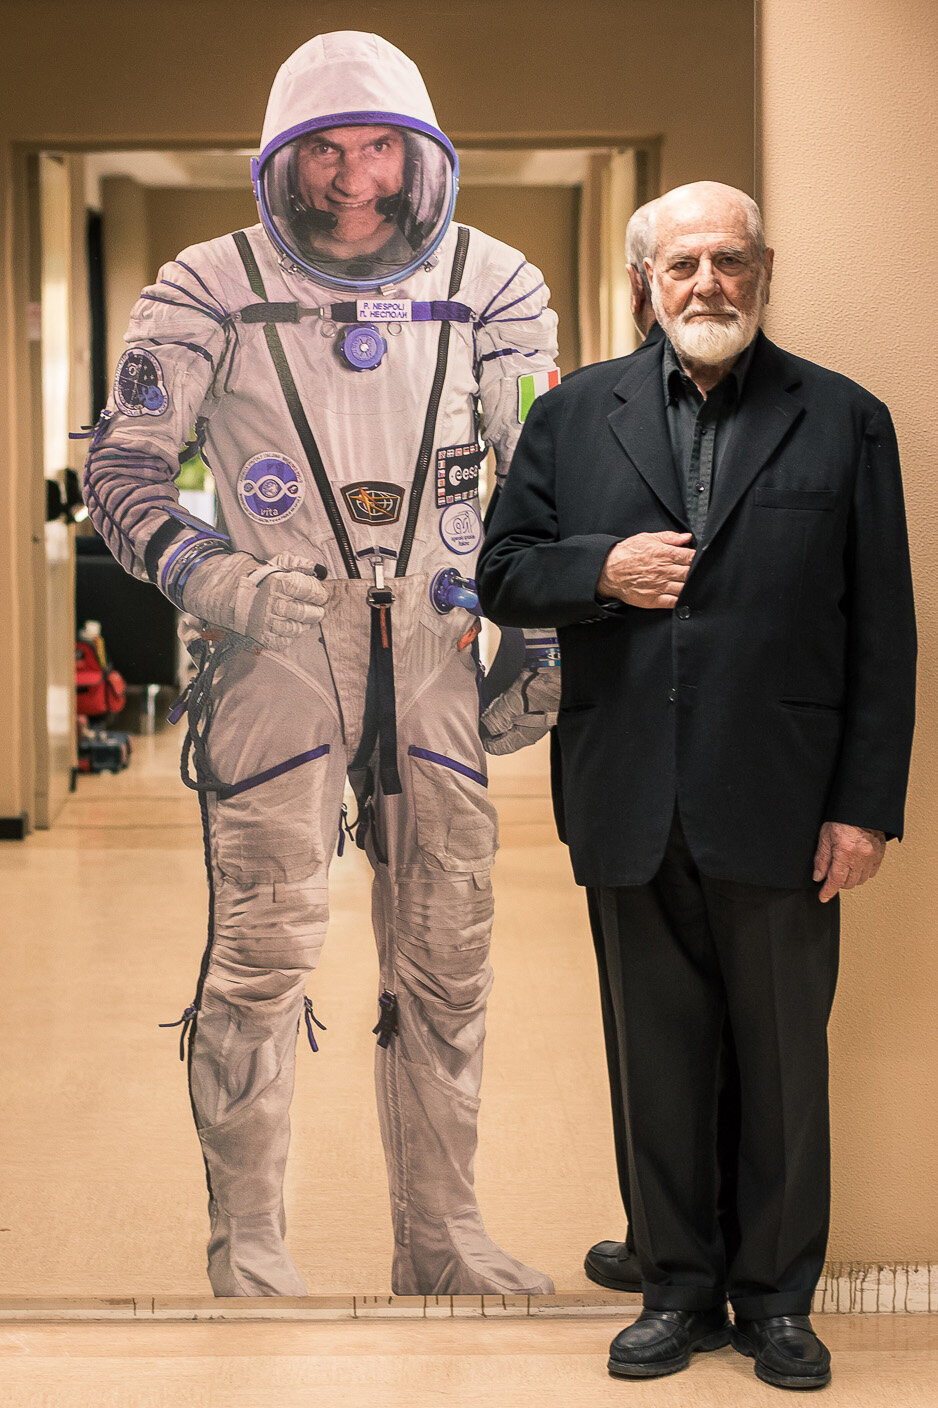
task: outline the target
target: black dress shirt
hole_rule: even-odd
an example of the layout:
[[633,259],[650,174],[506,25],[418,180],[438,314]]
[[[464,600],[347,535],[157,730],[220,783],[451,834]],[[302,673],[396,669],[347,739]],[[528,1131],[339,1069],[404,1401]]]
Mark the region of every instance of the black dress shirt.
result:
[[683,370],[670,340],[666,340],[662,362],[667,423],[674,460],[687,510],[688,522],[697,542],[702,538],[708,515],[714,478],[724,458],[733,430],[756,340],[743,351],[731,369],[704,398],[692,380]]

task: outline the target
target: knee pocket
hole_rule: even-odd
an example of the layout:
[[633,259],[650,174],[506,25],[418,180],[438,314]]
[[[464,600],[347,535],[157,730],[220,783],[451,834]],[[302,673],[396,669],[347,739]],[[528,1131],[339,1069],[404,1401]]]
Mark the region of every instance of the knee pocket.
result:
[[408,751],[409,773],[413,799],[417,846],[426,863],[444,870],[459,872],[486,870],[492,864],[498,842],[497,812],[486,794],[487,781],[483,773],[459,760],[412,745]]
[[[210,801],[210,826],[213,858],[222,874],[243,882],[287,882],[300,880],[329,858],[334,838],[326,835],[323,811],[328,805],[329,745],[307,750],[311,756],[279,775],[257,783],[239,794]],[[291,759],[269,764],[272,769]],[[339,802],[335,802],[337,832]]]
[[335,725],[284,671],[247,652],[230,662],[214,691],[207,746],[210,767],[222,783],[241,789],[229,796],[209,794],[209,814],[213,860],[224,874],[245,883],[300,880],[326,861],[336,838],[323,823],[323,812],[334,813],[336,835],[344,771],[331,745],[335,738]]

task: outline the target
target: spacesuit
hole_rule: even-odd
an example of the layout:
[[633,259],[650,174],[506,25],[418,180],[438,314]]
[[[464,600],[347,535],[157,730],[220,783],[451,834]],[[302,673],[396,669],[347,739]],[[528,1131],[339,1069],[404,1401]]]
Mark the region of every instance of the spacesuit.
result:
[[[487,1238],[472,1189],[493,905],[489,872],[498,840],[480,736],[472,570],[482,533],[477,482],[486,445],[506,472],[525,401],[554,379],[555,323],[541,274],[504,243],[451,224],[457,165],[414,64],[377,36],[346,32],[311,39],[283,65],[272,87],[254,179],[262,223],[183,251],[135,305],[109,403],[94,433],[83,485],[90,516],[120,562],[208,626],[198,646],[202,668],[188,699],[191,748],[203,813],[210,884],[209,936],[194,1001],[185,1014],[191,1101],[205,1159],[210,1203],[209,1275],[216,1295],[305,1295],[305,1286],[286,1249],[282,1193],[298,1027],[304,1019],[315,1050],[312,1009],[304,987],[326,937],[328,867],[342,830],[353,831],[373,866],[373,921],[381,965],[376,1084],[394,1230],[393,1289],[397,1294],[551,1292],[550,1278],[516,1261]],[[196,445],[214,474],[220,518],[209,526],[180,508],[173,479]],[[548,706],[529,703],[556,656],[549,638],[529,645],[527,730],[544,730]],[[347,774],[359,805],[354,829],[342,808]]]

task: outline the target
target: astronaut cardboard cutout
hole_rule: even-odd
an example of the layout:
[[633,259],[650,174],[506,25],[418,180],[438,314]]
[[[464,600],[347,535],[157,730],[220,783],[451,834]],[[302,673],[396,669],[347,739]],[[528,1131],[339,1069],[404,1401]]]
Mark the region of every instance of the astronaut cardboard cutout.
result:
[[[472,573],[479,542],[478,465],[489,443],[504,474],[518,435],[518,377],[553,368],[556,323],[541,274],[517,251],[477,231],[451,225],[457,165],[414,64],[379,37],[347,31],[311,39],[284,64],[273,85],[254,177],[262,223],[188,249],[164,268],[134,308],[112,397],[93,436],[83,487],[92,520],[126,570],[153,583],[208,631],[194,646],[201,669],[187,697],[187,749],[202,807],[210,881],[210,931],[194,998],[183,1016],[192,1104],[205,1161],[210,1201],[209,1275],[216,1295],[304,1295],[305,1285],[286,1248],[282,1193],[298,1024],[316,1047],[312,1005],[304,990],[327,934],[328,868],[339,836],[346,775],[359,803],[355,835],[374,869],[373,916],[380,966],[375,1085],[389,1180],[394,1242],[392,1289],[399,1294],[550,1292],[551,1280],[501,1250],[486,1236],[472,1188],[493,907],[489,873],[497,842],[480,733]],[[218,524],[201,523],[180,509],[175,484],[181,453],[192,454],[192,432],[217,484]]]

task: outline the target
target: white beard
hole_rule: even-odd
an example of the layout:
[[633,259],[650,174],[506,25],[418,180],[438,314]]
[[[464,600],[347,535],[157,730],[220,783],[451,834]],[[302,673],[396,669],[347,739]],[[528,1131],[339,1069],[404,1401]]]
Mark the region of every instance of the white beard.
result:
[[683,361],[711,366],[734,361],[754,338],[761,322],[765,304],[765,284],[761,281],[753,307],[745,311],[733,309],[733,319],[689,316],[687,311],[672,317],[664,312],[657,287],[653,285],[652,300],[657,318],[679,357]]

